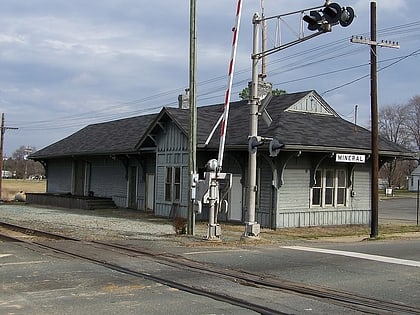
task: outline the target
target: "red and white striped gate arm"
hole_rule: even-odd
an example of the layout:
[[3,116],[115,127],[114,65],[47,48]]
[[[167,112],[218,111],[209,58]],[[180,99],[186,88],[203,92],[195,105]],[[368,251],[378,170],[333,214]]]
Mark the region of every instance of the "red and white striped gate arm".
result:
[[234,28],[232,29],[233,33],[232,49],[230,62],[229,63],[228,76],[229,78],[228,83],[228,87],[225,94],[224,109],[221,128],[220,133],[220,137],[218,157],[218,167],[221,171],[223,160],[225,141],[228,121],[229,111],[231,91],[233,80],[233,75],[235,64],[237,46],[241,15],[242,7],[242,0],[238,0],[236,11],[236,20]]

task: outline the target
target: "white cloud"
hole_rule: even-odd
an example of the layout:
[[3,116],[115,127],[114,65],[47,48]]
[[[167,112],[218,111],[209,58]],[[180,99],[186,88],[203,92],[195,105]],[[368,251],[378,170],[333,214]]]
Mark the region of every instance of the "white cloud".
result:
[[[63,137],[89,123],[93,123],[103,118],[111,119],[161,105],[175,104],[177,96],[188,86],[189,48],[189,1],[103,0],[44,0],[28,1],[4,0],[0,16],[0,103],[9,123],[26,127],[7,135],[6,149],[9,153],[21,145],[33,145],[39,148]],[[368,47],[349,47],[349,35],[369,32],[369,0],[339,0],[339,4],[353,6],[358,17],[349,28],[336,27],[333,31],[292,49],[274,54],[270,59],[268,70],[274,82],[285,82],[292,79],[323,72],[327,69],[355,66],[369,61]],[[199,0],[197,4],[197,70],[199,104],[222,103],[227,81],[227,69],[231,52],[232,30],[235,20],[236,0]],[[238,91],[245,87],[251,75],[252,15],[260,9],[260,0],[244,1],[234,82]],[[378,0],[378,28],[418,21],[416,14],[420,4],[411,0]],[[287,91],[316,89],[321,92],[364,74],[364,68],[350,72],[284,84]],[[325,96],[333,105],[342,106],[355,103],[369,104],[368,80],[356,85]],[[323,4],[324,0],[265,0],[265,14],[269,16]],[[411,72],[401,66],[398,73],[399,89],[392,94],[412,94],[418,81]],[[392,58],[409,53],[409,45],[418,46],[418,34],[409,33],[411,42],[404,42],[399,52],[380,51],[380,58]],[[396,76],[392,69],[380,73],[379,79],[389,85]],[[333,54],[338,56],[328,59],[331,55],[325,52],[322,45],[336,47],[335,40],[344,47]],[[275,42],[274,24],[270,28],[270,46]],[[59,127],[61,119],[74,116],[87,118],[66,121]],[[40,126],[27,121],[50,121],[43,124],[44,132]],[[405,61],[409,68],[416,69],[411,58]],[[290,25],[297,28],[300,24],[299,16]],[[410,82],[410,89],[403,90],[404,82]],[[286,72],[294,63],[297,68]],[[313,54],[301,54],[312,49]],[[296,66],[310,64],[300,69]],[[383,87],[381,93],[389,93]],[[381,95],[380,100],[390,98]],[[101,111],[106,116],[98,116]],[[399,98],[407,99],[406,95]]]

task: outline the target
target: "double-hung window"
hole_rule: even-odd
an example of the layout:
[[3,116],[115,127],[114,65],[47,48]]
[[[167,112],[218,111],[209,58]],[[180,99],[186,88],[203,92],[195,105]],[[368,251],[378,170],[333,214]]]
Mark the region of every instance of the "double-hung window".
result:
[[346,170],[342,169],[318,169],[315,173],[315,183],[311,190],[311,207],[330,207],[345,206],[347,202],[347,179]]
[[178,167],[168,166],[170,167],[166,167],[165,182],[165,200],[171,202],[180,201],[181,195],[181,169],[182,168]]

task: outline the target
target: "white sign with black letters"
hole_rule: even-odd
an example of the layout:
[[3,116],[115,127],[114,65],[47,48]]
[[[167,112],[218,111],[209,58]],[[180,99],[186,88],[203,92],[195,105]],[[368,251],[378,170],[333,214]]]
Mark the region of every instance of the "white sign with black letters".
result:
[[355,163],[365,163],[365,155],[351,154],[336,154],[336,162]]

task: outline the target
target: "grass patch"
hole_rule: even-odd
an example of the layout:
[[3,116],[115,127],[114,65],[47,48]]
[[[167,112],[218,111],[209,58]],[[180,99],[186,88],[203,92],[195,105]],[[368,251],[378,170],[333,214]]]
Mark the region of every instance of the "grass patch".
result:
[[23,191],[26,193],[46,193],[46,180],[39,181],[35,180],[10,179],[2,179],[2,190],[1,195],[3,199],[7,201],[14,200],[16,193]]
[[[280,237],[286,239],[318,239],[323,238],[346,237],[351,237],[349,236],[358,237],[363,236],[370,237],[370,226],[364,225],[352,225],[350,226],[318,227],[280,229],[275,231],[268,230],[264,230],[263,237],[275,239]],[[383,238],[394,237],[399,234],[400,235],[411,233],[420,233],[420,226],[412,225],[384,224],[379,226],[379,239]]]
[[378,196],[382,199],[387,198],[394,198],[392,197],[401,198],[414,198],[417,196],[417,192],[407,191],[409,190],[397,189],[393,189],[393,196],[386,196],[385,194],[385,190],[379,190]]

